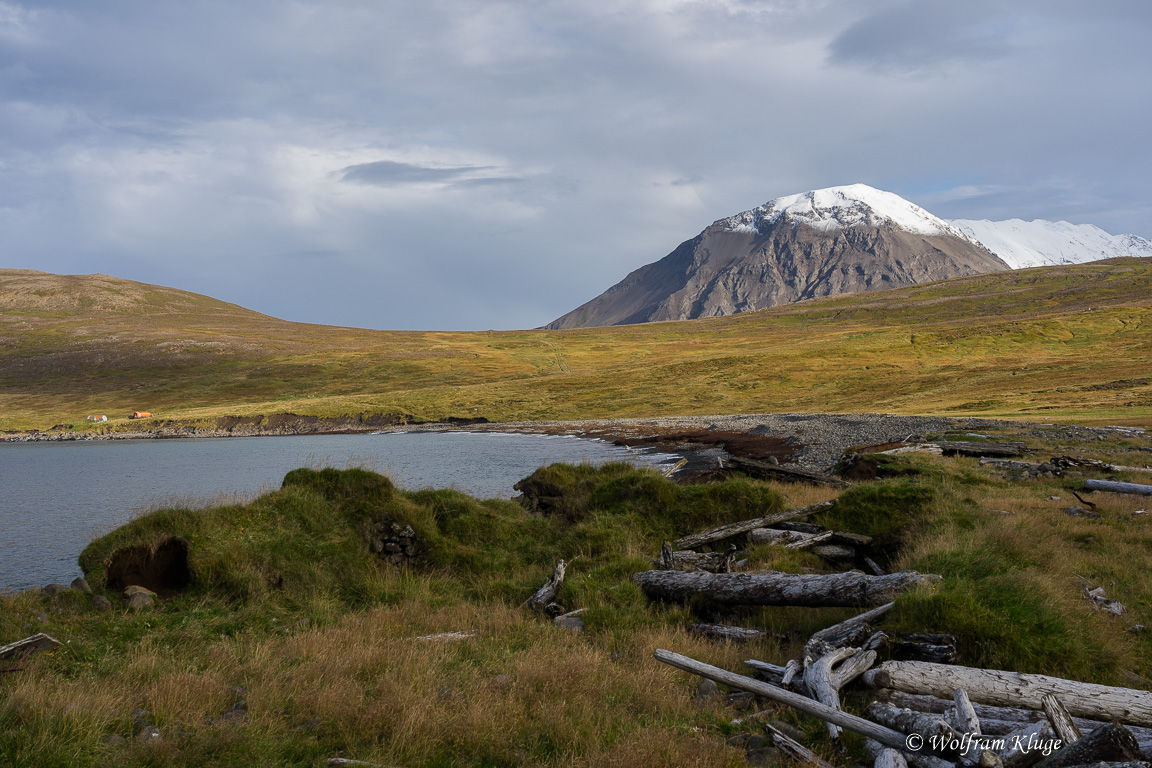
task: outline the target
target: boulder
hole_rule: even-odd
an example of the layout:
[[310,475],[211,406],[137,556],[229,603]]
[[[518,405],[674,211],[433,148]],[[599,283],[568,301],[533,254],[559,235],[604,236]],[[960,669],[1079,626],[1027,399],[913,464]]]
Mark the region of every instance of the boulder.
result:
[[134,593],[129,598],[128,603],[128,607],[135,610],[140,610],[150,608],[154,605],[154,600],[150,595],[142,593]]
[[95,609],[102,612],[112,609],[111,603],[108,598],[102,595],[95,595],[92,599],[92,604]]
[[51,583],[41,588],[42,593],[48,596],[54,596],[67,590],[68,588],[61,584],[55,583]]
[[87,594],[92,594],[92,589],[84,577],[78,577],[71,582],[71,588],[78,590]]
[[158,594],[139,585],[130,585],[124,589],[124,595],[129,598],[137,594],[142,594],[154,598],[158,595]]

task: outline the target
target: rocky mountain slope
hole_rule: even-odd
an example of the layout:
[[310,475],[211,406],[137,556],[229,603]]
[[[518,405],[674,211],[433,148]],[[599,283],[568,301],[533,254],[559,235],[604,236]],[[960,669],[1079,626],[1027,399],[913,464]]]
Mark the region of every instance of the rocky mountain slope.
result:
[[659,261],[640,268],[604,293],[545,326],[556,329],[690,319],[726,315],[836,294],[879,290],[1007,269],[1009,265],[961,230],[896,195],[861,184],[819,190],[775,199],[757,208],[718,221]]
[[1057,221],[1011,219],[1004,221],[974,220],[950,220],[951,224],[982,244],[1013,268],[1024,268],[1051,265],[1083,263],[1107,258],[1128,257],[1152,257],[1152,242],[1133,234],[1112,235],[1096,226]]

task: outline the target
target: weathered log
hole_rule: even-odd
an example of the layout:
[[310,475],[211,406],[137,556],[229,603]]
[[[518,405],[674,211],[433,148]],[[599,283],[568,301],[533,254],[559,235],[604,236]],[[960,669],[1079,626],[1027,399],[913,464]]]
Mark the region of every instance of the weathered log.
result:
[[901,752],[890,748],[883,748],[875,758],[874,763],[874,768],[908,768],[908,764]]
[[814,535],[795,531],[770,528],[757,528],[748,532],[748,539],[750,543],[778,546],[785,546],[794,542],[803,540]]
[[1084,736],[1074,723],[1071,715],[1055,695],[1049,694],[1042,697],[1042,704],[1043,710],[1054,731],[1065,746],[1072,744]]
[[1003,736],[1003,744],[998,753],[1005,768],[1028,768],[1052,753],[1059,739],[1047,721],[1041,721],[1011,732]]
[[857,571],[823,575],[757,574],[740,573],[730,574],[692,573],[673,571],[646,571],[634,575],[633,580],[649,598],[684,602],[698,595],[722,604],[733,605],[787,605],[816,607],[878,605],[915,586],[942,580],[940,576],[909,571],[883,576],[869,576]]
[[[876,651],[863,651],[853,648],[838,648],[805,665],[804,682],[817,700],[834,709],[840,709],[839,690],[872,666],[876,658]],[[834,741],[840,737],[841,727],[831,722],[826,723],[830,738]]]
[[1132,483],[1089,479],[1085,481],[1085,488],[1092,491],[1110,492],[1115,493],[1141,495],[1152,495],[1152,485],[1144,485]]
[[731,546],[728,552],[722,553],[702,553],[691,550],[686,550],[671,552],[668,558],[668,553],[662,552],[661,560],[654,564],[664,570],[686,571],[690,572],[699,571],[714,573],[725,573],[734,571],[736,548]]
[[699,623],[688,626],[688,632],[695,635],[732,642],[745,642],[770,638],[775,636],[763,629],[739,627],[704,623]]
[[[996,706],[976,703],[973,708],[980,720],[982,733],[989,735],[1005,735],[1041,722],[1048,724],[1043,711],[1011,707]],[[913,694],[891,689],[875,690],[873,695],[898,707],[928,712],[945,713],[952,704],[949,700],[930,695]],[[1137,740],[1145,757],[1152,757],[1152,728],[1128,726]],[[1104,726],[1105,722],[1073,716],[1073,722],[1083,734]]]
[[955,730],[962,733],[981,734],[979,719],[967,694],[963,689],[956,689],[953,694],[954,707],[950,711],[949,721]]
[[863,646],[865,638],[871,637],[875,632],[870,622],[880,618],[892,609],[894,602],[889,602],[814,633],[806,644],[805,654],[814,657],[821,655],[829,650],[849,645]]
[[898,732],[843,711],[831,708],[821,703],[784,689],[704,663],[664,649],[658,649],[653,653],[656,660],[696,675],[737,688],[794,708],[875,740],[883,745],[899,749],[905,746],[905,736]]
[[803,534],[797,534],[803,537],[784,545],[786,549],[790,549],[797,550],[806,549],[814,545],[830,541],[834,534],[834,531],[825,531],[820,533],[807,535]]
[[783,752],[799,762],[820,768],[833,768],[833,766],[810,750],[786,735],[769,723],[762,723],[762,727],[772,736],[774,745]]
[[773,528],[781,530],[810,534],[815,534],[822,533],[828,529],[820,525],[812,523],[799,521],[788,521],[779,523],[773,525]]
[[480,630],[476,629],[462,630],[415,637],[414,640],[437,642],[452,642],[475,638],[480,635]]
[[1000,758],[988,748],[994,745],[991,738],[977,733],[966,733],[955,730],[950,723],[941,716],[896,708],[890,704],[873,701],[865,711],[867,718],[910,735],[915,733],[921,737],[923,747],[957,758],[962,764],[987,768],[1000,765]]
[[791,467],[776,465],[736,456],[731,456],[723,461],[724,469],[735,469],[753,478],[791,482],[798,482],[842,488],[851,487],[851,484],[841,479],[827,475]]
[[[907,764],[913,768],[955,768],[955,763],[921,751],[917,752],[906,751],[906,747],[894,750],[902,756]],[[890,749],[870,738],[865,738],[864,743],[866,748],[876,759],[884,749]]]
[[957,688],[964,688],[973,701],[1002,706],[1024,706],[1040,710],[1042,697],[1047,693],[1059,696],[1074,716],[1117,720],[1138,725],[1152,725],[1152,692],[1078,682],[1042,675],[980,669],[923,662],[889,661],[863,675],[864,683],[874,688],[894,688],[910,692],[946,696]]
[[59,647],[63,644],[46,633],[37,633],[30,636],[6,645],[0,646],[0,660],[19,654],[25,656]]
[[530,608],[534,610],[543,610],[552,601],[559,590],[564,580],[566,567],[565,563],[562,559],[557,564],[551,577],[527,600],[520,606]]
[[959,654],[955,645],[949,644],[937,644],[899,640],[894,640],[889,643],[892,657],[899,660],[929,662],[943,664],[952,664],[959,660]]
[[1109,723],[1036,763],[1036,768],[1065,768],[1069,766],[1106,761],[1138,761],[1142,758],[1135,738],[1124,726],[1117,723]]
[[761,517],[720,526],[712,529],[683,537],[673,542],[673,547],[680,550],[693,549],[732,537],[745,534],[757,528],[767,528],[774,524],[830,509],[836,502],[828,501],[800,508],[772,514]]
[[742,663],[752,668],[764,680],[772,684],[789,690],[808,698],[815,698],[804,683],[802,677],[797,677],[802,671],[802,664],[797,660],[791,660],[787,666],[783,667],[756,660],[747,660]]
[[960,455],[980,457],[1014,457],[1023,455],[1027,449],[1023,443],[998,443],[994,444],[966,441],[939,441],[935,444],[940,447],[944,455]]
[[866,556],[863,559],[865,564],[874,575],[885,575],[886,571],[870,558]]

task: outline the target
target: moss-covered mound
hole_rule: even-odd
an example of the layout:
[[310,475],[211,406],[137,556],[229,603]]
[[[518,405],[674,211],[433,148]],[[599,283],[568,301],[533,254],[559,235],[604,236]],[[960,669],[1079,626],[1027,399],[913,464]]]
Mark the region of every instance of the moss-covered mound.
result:
[[246,503],[202,509],[163,509],[137,519],[88,545],[79,562],[91,584],[119,589],[133,582],[157,591],[198,590],[245,601],[280,591],[291,594],[326,592],[356,604],[371,599],[380,569],[388,567],[387,552],[373,552],[383,529],[403,530],[415,554],[405,562],[461,578],[465,587],[512,600],[560,558],[574,562],[574,572],[589,571],[631,557],[631,568],[658,550],[660,541],[705,526],[766,513],[781,508],[780,496],[763,484],[739,479],[705,486],[679,487],[654,471],[617,463],[598,467],[555,465],[538,470],[529,480],[546,478],[563,504],[564,514],[539,514],[511,501],[479,500],[451,490],[402,491],[381,475],[361,469],[297,469],[287,474],[280,489]]

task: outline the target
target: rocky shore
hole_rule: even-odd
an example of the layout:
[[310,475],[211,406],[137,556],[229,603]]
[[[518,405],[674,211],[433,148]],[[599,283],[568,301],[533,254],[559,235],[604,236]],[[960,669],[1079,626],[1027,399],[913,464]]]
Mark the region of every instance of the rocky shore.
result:
[[434,422],[413,422],[394,415],[365,414],[337,417],[324,417],[290,414],[244,417],[220,417],[207,424],[191,424],[174,420],[150,423],[137,430],[80,432],[61,430],[0,435],[0,442],[20,442],[273,436],[414,431],[483,431],[565,435],[601,439],[628,446],[642,446],[689,453],[714,451],[822,472],[829,470],[848,448],[912,441],[925,435],[958,432],[992,436],[1009,433],[1051,440],[1088,441],[1120,437],[1147,437],[1146,430],[1134,427],[1095,427],[988,419],[882,414],[791,414],[752,414],[557,421],[492,422],[482,419],[451,418]]

